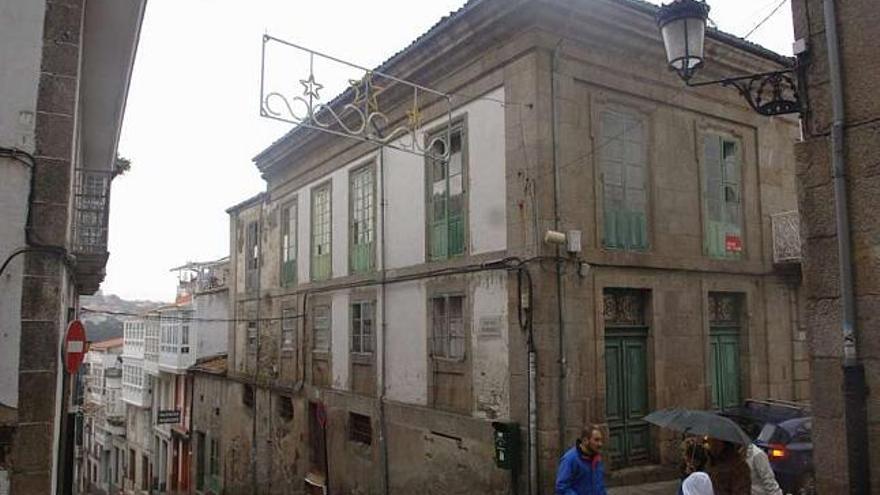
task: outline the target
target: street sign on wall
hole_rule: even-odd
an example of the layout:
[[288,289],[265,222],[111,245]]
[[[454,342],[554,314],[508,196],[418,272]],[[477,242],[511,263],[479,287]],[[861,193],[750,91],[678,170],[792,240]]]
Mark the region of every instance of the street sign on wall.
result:
[[181,417],[181,410],[160,410],[157,414],[157,424],[175,424],[180,423]]
[[69,374],[76,374],[83,361],[86,350],[86,337],[85,328],[80,320],[73,320],[68,326],[63,345],[65,367]]

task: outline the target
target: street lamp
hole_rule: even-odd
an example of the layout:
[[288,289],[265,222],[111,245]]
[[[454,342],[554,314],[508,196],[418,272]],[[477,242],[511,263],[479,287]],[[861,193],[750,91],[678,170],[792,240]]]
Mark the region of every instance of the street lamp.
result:
[[727,87],[734,87],[746,100],[750,107],[760,114],[768,116],[800,112],[801,107],[794,76],[795,66],[782,70],[734,77],[711,81],[692,82],[691,79],[699,68],[703,66],[705,33],[710,7],[702,0],[675,0],[659,8],[656,17],[666,51],[668,64],[671,70],[675,70],[688,86],[695,87],[718,84]]

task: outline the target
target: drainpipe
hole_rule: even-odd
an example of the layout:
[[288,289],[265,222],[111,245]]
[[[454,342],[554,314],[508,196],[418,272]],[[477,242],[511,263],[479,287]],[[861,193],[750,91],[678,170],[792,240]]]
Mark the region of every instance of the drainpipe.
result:
[[837,229],[840,286],[843,310],[842,321],[844,361],[843,366],[846,434],[850,492],[854,494],[869,493],[869,483],[870,479],[866,401],[866,387],[864,367],[858,357],[850,231],[848,209],[846,166],[844,152],[845,114],[841,76],[835,6],[834,0],[824,0],[824,24],[827,47],[833,118],[831,136],[835,213]]
[[[556,288],[559,336],[558,341],[559,371],[558,392],[558,416],[559,444],[560,452],[565,450],[566,406],[566,379],[567,369],[563,293],[563,268],[561,256],[561,247],[556,245]],[[561,47],[564,40],[560,39],[554,49],[552,59],[550,97],[551,95],[551,112],[552,116],[551,139],[553,149],[554,195],[554,230],[559,231],[561,222],[560,207],[561,179],[558,165],[559,159],[559,151],[557,139],[558,116],[556,78]]]
[[381,338],[380,359],[381,363],[379,373],[379,391],[378,412],[380,453],[382,493],[386,495],[390,492],[390,485],[388,463],[387,429],[385,413],[386,385],[386,360],[387,328],[386,305],[386,243],[385,232],[387,201],[385,187],[385,159],[384,146],[379,146],[379,190],[381,194],[380,209],[380,219],[381,223],[379,235],[380,242],[379,257],[380,269],[379,273],[380,281],[380,286]]
[[262,330],[261,319],[261,271],[263,255],[263,247],[262,243],[264,219],[264,209],[266,202],[265,196],[260,200],[259,207],[259,213],[257,225],[257,242],[256,293],[257,298],[256,305],[256,328],[255,357],[252,388],[253,392],[253,404],[252,437],[251,446],[252,454],[250,462],[252,483],[252,493],[257,494],[257,431],[258,397],[257,385],[261,342],[260,335]]

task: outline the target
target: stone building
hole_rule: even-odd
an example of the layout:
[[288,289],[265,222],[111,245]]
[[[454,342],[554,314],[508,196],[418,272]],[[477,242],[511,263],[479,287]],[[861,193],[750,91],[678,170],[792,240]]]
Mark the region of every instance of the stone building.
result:
[[[880,188],[877,147],[880,142],[880,101],[875,87],[880,70],[880,55],[874,46],[880,18],[875,2],[860,0],[825,2],[814,0],[794,0],[792,6],[796,39],[803,45],[804,85],[801,90],[807,109],[803,117],[803,140],[796,145],[798,193],[804,233],[804,294],[806,299],[804,324],[810,337],[813,397],[822,398],[813,402],[813,439],[818,493],[880,493],[880,408],[874,392],[880,387],[880,372],[878,368],[880,332],[877,322],[880,287],[880,217],[877,213]],[[852,285],[841,283],[840,232],[849,240],[849,268],[852,273]],[[844,359],[844,329],[848,326],[855,330],[853,363]],[[834,209],[837,199],[848,208],[847,223],[840,223]],[[841,171],[836,173],[832,140],[839,135]],[[852,313],[844,312],[846,292],[852,293]],[[845,197],[835,195],[836,176],[841,182]],[[848,399],[845,385],[848,374],[854,393]],[[835,88],[840,92],[839,108],[835,103]],[[826,16],[828,5],[837,16]],[[833,65],[831,51],[839,53]]]
[[[793,146],[798,127],[793,119],[760,117],[726,89],[688,90],[666,69],[653,6],[640,2],[595,0],[579,2],[472,0],[376,69],[450,95],[412,110],[411,91],[391,84],[375,101],[394,125],[409,121],[419,138],[440,146],[437,159],[298,127],[254,158],[268,190],[230,209],[231,325],[225,380],[212,375],[209,386],[226,388],[218,461],[227,493],[277,493],[330,486],[330,493],[508,493],[513,478],[523,494],[532,481],[542,494],[550,490],[558,458],[588,422],[600,423],[609,433],[609,460],[618,483],[660,474],[672,458],[667,435],[641,420],[648,411],[666,407],[721,408],[754,396],[806,401],[810,374],[800,316],[798,259],[774,259],[774,226],[796,210]],[[774,70],[792,61],[732,36],[712,30],[705,43],[715,63],[706,76]],[[523,441],[514,473],[496,467],[493,436],[495,422],[514,424]],[[351,91],[329,103],[342,109]],[[530,392],[534,392],[535,423],[530,424]],[[530,373],[530,348],[537,363]]]
[[79,294],[94,294],[103,278],[108,252],[106,243],[110,184],[115,172],[117,143],[144,9],[145,0],[33,0],[2,3],[0,12],[0,142],[0,266],[4,266],[0,279],[0,492],[14,495],[64,492],[72,485],[73,433],[73,417],[64,399],[70,384],[59,363],[60,345],[68,322],[76,316]]

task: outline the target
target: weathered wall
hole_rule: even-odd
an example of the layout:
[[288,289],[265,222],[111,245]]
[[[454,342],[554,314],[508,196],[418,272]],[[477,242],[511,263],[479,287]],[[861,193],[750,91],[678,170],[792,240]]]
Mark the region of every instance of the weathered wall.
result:
[[[814,458],[818,493],[851,493],[849,467],[856,461],[848,456],[842,368],[842,315],[839,283],[837,225],[834,213],[830,131],[833,115],[822,2],[817,0],[792,1],[795,37],[806,41],[809,54],[805,77],[808,110],[804,120],[804,140],[797,145],[797,176],[805,255],[804,264],[804,296],[806,300],[803,323],[809,337],[812,369],[813,425]],[[880,219],[877,215],[880,179],[876,149],[880,138],[880,100],[876,96],[876,81],[880,66],[880,56],[875,43],[880,17],[875,3],[867,0],[834,2],[836,7],[845,113],[845,140],[843,144],[846,171],[856,313],[855,324],[860,362],[864,365],[868,390],[877,390],[880,385],[880,351],[877,318],[880,265]],[[868,442],[872,493],[880,493],[880,404],[871,393],[867,400]]]
[[[191,324],[195,327],[194,333],[198,340],[195,352],[197,358],[209,356],[227,351],[227,328],[229,323],[224,321],[201,321],[197,320]],[[229,303],[228,290],[223,289],[209,292],[197,293],[193,298],[192,306],[194,311],[193,316],[198,319],[206,319],[225,320],[229,318]]]
[[[34,152],[34,131],[40,63],[42,52],[45,5],[43,1],[6,3],[0,7],[0,45],[5,47],[0,56],[0,66],[5,67],[0,76],[0,86],[3,90],[3,97],[0,102],[0,147],[10,148],[14,147],[30,153]],[[21,281],[24,256],[19,256],[6,270],[0,282],[0,372],[0,423],[7,421],[8,408],[16,408],[18,404],[18,376],[20,336]],[[26,218],[30,171],[27,165],[8,158],[0,158],[0,171],[4,178],[0,186],[0,252],[0,260],[4,261],[14,250],[25,246],[24,226]]]

